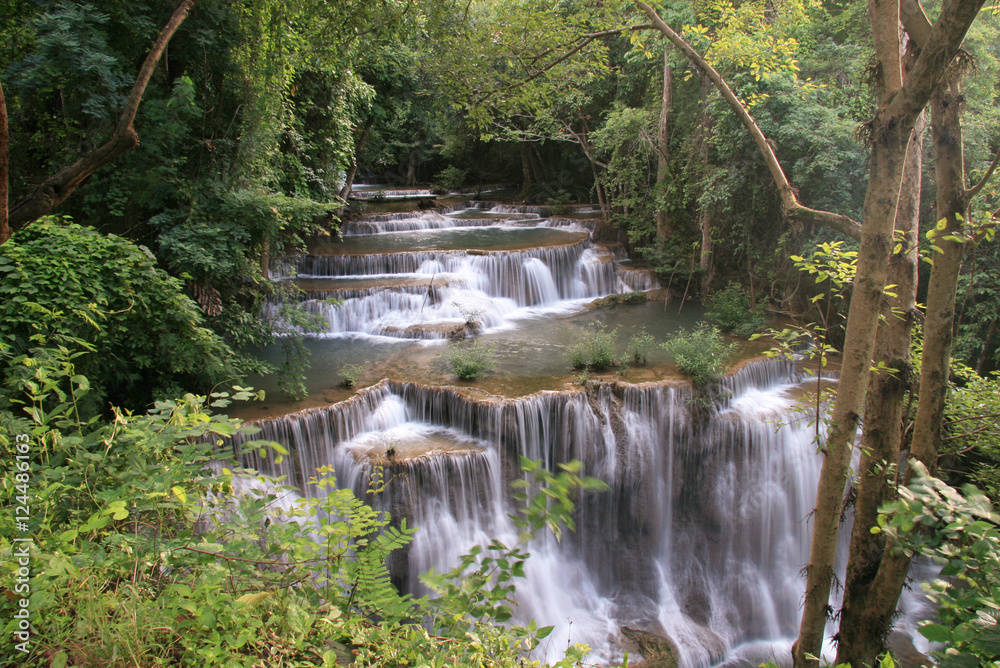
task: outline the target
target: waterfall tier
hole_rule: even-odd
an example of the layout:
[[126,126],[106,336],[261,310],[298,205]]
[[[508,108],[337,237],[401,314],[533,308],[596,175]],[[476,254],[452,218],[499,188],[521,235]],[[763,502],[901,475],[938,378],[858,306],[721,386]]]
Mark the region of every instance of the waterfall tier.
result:
[[[574,458],[584,462],[584,473],[606,480],[611,492],[585,495],[578,506],[577,531],[559,543],[542,536],[531,545],[526,582],[519,586],[520,618],[558,626],[544,652],[554,659],[569,641],[589,643],[605,661],[615,658],[619,624],[654,624],[675,642],[683,666],[708,666],[723,660],[736,646],[751,640],[775,641],[794,635],[803,583],[798,574],[808,558],[809,517],[820,463],[808,425],[790,418],[789,388],[800,380],[788,364],[766,361],[747,365],[726,383],[733,394],[721,410],[709,416],[691,413],[689,387],[660,383],[636,385],[590,383],[586,391],[544,392],[519,399],[471,399],[452,389],[384,381],[339,404],[261,422],[259,438],[279,441],[292,453],[279,465],[250,456],[246,464],[300,486],[320,465],[333,464],[341,484],[363,494],[375,458],[387,464],[392,482],[378,503],[421,528],[407,554],[393,563],[397,582],[419,593],[419,574],[432,567],[445,570],[474,545],[493,538],[513,544],[518,534],[507,516],[515,511],[508,492],[522,455],[552,468]],[[739,409],[742,397],[753,392],[775,408],[768,417]]]

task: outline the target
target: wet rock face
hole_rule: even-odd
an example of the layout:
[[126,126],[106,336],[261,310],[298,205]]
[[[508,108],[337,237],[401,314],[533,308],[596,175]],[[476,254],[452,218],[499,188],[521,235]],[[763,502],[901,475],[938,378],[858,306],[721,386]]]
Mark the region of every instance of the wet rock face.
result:
[[623,639],[622,643],[623,647],[631,646],[646,659],[634,667],[636,668],[675,668],[679,665],[677,657],[677,650],[673,642],[660,630],[649,630],[623,626],[620,630]]
[[396,327],[386,327],[386,334],[401,333],[407,338],[428,339],[442,338],[452,340],[462,340],[474,334],[474,330],[465,323],[429,323],[411,325],[403,329]]

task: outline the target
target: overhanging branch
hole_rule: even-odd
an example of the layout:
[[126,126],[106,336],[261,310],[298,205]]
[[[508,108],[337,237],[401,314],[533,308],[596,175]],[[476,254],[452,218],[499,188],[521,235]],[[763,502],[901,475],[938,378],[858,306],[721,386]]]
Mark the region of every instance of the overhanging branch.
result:
[[37,186],[29,195],[18,202],[10,211],[9,222],[12,229],[17,230],[49,212],[63,201],[93,173],[139,145],[139,137],[133,126],[138,107],[154,70],[171,38],[188,15],[197,0],[182,0],[160,33],[140,69],[111,138],[105,143],[56,173]]
[[992,176],[997,167],[1000,162],[1000,149],[998,149],[991,164],[980,181],[967,192],[967,198],[970,200],[978,195],[980,191],[984,188],[987,183]]
[[801,204],[793,186],[789,182],[778,159],[765,136],[754,119],[720,74],[677,33],[664,22],[653,8],[646,3],[637,0],[635,4],[650,18],[654,27],[670,41],[700,70],[709,78],[751,135],[759,149],[778,188],[783,212],[787,219],[802,223],[815,223],[824,225],[855,239],[860,239],[861,225],[847,216],[830,212],[812,209]]

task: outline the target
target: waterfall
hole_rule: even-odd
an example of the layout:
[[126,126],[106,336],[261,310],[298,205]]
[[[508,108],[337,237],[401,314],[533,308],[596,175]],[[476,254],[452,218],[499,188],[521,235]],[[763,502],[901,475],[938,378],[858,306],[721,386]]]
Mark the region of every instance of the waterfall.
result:
[[721,661],[742,643],[785,642],[795,634],[804,580],[798,575],[808,559],[809,520],[820,463],[808,423],[795,420],[789,391],[802,380],[792,366],[778,360],[749,363],[726,380],[723,407],[710,414],[691,412],[689,387],[662,382],[639,385],[589,383],[585,391],[544,392],[517,399],[471,399],[455,390],[385,380],[342,403],[260,422],[258,438],[279,441],[292,453],[279,464],[250,453],[245,464],[301,487],[319,465],[333,464],[340,484],[363,494],[374,456],[381,457],[392,447],[387,473],[392,480],[379,504],[421,528],[409,550],[391,563],[397,583],[420,593],[419,575],[430,568],[445,570],[473,546],[495,539],[514,545],[518,534],[507,516],[515,511],[507,491],[523,455],[551,469],[574,458],[584,462],[584,473],[604,479],[612,491],[582,496],[577,511],[577,531],[558,542],[542,536],[529,546],[527,581],[518,586],[519,618],[557,626],[540,655],[554,661],[569,642],[587,642],[601,661],[619,658],[618,627],[626,623],[656,628],[674,641],[683,667],[709,666]]
[[464,218],[448,217],[438,212],[430,212],[416,217],[412,213],[404,214],[392,214],[368,217],[349,223],[343,227],[342,232],[343,236],[357,236],[393,232],[451,228],[458,227],[477,227],[495,225],[497,219],[483,218]]
[[[327,334],[338,335],[354,333],[416,339],[448,338],[474,314],[478,328],[488,330],[502,326],[519,310],[538,307],[564,309],[567,302],[596,298],[621,291],[622,287],[614,265],[590,247],[589,241],[575,244],[524,250],[473,253],[461,251],[422,251],[362,255],[306,256],[298,260],[298,273],[301,278],[367,277],[380,284],[370,287],[348,286],[308,292],[303,307],[309,312],[321,315],[328,323]],[[276,318],[278,304],[270,304],[270,314]],[[330,297],[340,298],[341,302],[334,304],[323,300]]]
[[[304,290],[296,298],[308,312],[320,315],[329,325],[319,336],[366,336],[411,339],[446,339],[507,327],[515,320],[536,317],[541,309],[548,313],[581,310],[585,301],[619,293],[653,289],[659,285],[652,271],[630,267],[617,248],[596,245],[583,236],[592,232],[593,223],[569,218],[539,218],[545,207],[504,205],[488,202],[468,202],[444,211],[376,214],[345,224],[343,244],[325,237],[312,243],[313,254],[273,258],[270,269],[272,281],[295,278]],[[452,250],[455,244],[473,238],[486,245],[484,250]],[[265,314],[273,321],[279,318],[281,302],[271,302]],[[527,246],[539,238],[558,245]],[[479,233],[471,228],[484,228],[483,235],[468,238],[463,232]],[[295,327],[284,326],[281,331],[298,331]],[[540,235],[543,228],[559,231]]]

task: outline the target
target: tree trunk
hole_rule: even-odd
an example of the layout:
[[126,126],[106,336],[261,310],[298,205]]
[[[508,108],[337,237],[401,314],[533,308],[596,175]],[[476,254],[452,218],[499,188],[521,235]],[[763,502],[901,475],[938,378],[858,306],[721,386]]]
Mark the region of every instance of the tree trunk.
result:
[[962,106],[960,84],[956,78],[942,83],[932,103],[932,132],[935,151],[935,174],[937,186],[937,215],[946,222],[945,230],[937,232],[933,243],[944,252],[932,254],[934,263],[928,285],[919,397],[910,455],[922,462],[931,473],[935,470],[948,383],[958,280],[965,244],[946,237],[960,234],[968,217],[969,203],[965,185],[963,142],[960,112]]
[[595,183],[595,189],[602,213],[602,217],[594,233],[595,239],[604,241],[613,240],[615,233],[612,225],[610,204],[605,191],[600,181],[598,169],[598,163],[594,154],[593,148],[589,141],[586,128],[580,132],[576,132],[570,125],[565,124],[564,129],[573,136],[584,152],[590,164]]
[[0,244],[5,243],[12,235],[8,220],[9,159],[9,137],[6,104],[2,85],[0,85]]
[[[714,268],[712,228],[714,220],[712,214],[703,207],[700,213],[701,241],[699,262],[700,274],[700,293],[703,300],[709,293],[714,275]],[[707,181],[710,172],[709,149],[709,141],[714,121],[709,109],[709,96],[712,88],[712,84],[708,77],[703,76],[701,86],[701,98],[702,114],[700,132],[700,149],[704,177]]]
[[[658,155],[656,182],[658,191],[663,198],[665,188],[664,183],[667,179],[669,166],[669,117],[672,101],[672,84],[673,74],[669,59],[670,49],[668,45],[664,47],[662,104],[659,122],[657,151]],[[656,213],[657,227],[656,234],[658,238],[673,237],[673,230],[664,202]]]
[[529,193],[533,184],[529,147],[526,142],[521,142],[519,147],[521,160],[522,173],[521,196],[524,197]]
[[353,183],[358,167],[358,157],[365,145],[374,122],[372,118],[366,121],[355,147],[353,158],[345,179],[345,183],[339,194],[340,198],[346,201],[352,191]]
[[416,149],[410,151],[407,164],[407,178],[406,180],[407,186],[412,186],[416,185],[417,179],[416,171],[417,167]]
[[825,453],[817,493],[802,619],[798,638],[793,648],[794,667],[818,666],[830,607],[829,601],[839,529],[843,510],[843,498],[874,350],[879,317],[885,297],[883,290],[893,243],[892,235],[909,137],[917,114],[908,119],[905,108],[894,113],[888,102],[900,96],[902,89],[902,72],[899,51],[898,0],[872,0],[870,9],[876,53],[882,74],[882,95],[873,130],[869,183],[865,202],[862,236],[848,317],[840,379],[824,449]]
[[262,276],[265,281],[270,279],[270,274],[269,270],[270,262],[270,238],[264,238],[261,245],[260,266]]
[[139,145],[139,137],[133,125],[137,110],[150,79],[168,43],[195,4],[195,0],[182,0],[160,33],[141,67],[111,138],[105,143],[68,166],[63,168],[40,184],[26,197],[14,205],[9,213],[9,224],[13,230],[17,230],[49,212],[68,197],[93,173]]
[[854,520],[841,614],[836,663],[849,663],[853,666],[871,666],[884,649],[893,621],[880,613],[884,605],[872,600],[870,584],[875,577],[883,555],[884,541],[882,534],[872,534],[870,529],[877,524],[878,508],[893,497],[904,423],[903,406],[906,394],[913,390],[910,356],[910,337],[916,300],[923,135],[925,124],[921,117],[915,128],[905,163],[895,228],[902,252],[893,254],[890,260],[888,281],[895,284],[897,297],[891,298],[877,337],[875,360],[895,369],[895,373],[877,372],[871,378],[866,399],[861,460],[854,511]]
[[[939,87],[931,104],[932,134],[935,147],[935,170],[938,212],[948,221],[945,230],[938,232],[934,242],[945,252],[933,254],[935,262],[928,288],[918,405],[909,455],[920,461],[931,471],[935,470],[947,384],[958,275],[964,245],[942,239],[943,235],[953,234],[960,230],[961,223],[954,214],[961,213],[964,219],[968,201],[965,188],[957,82],[948,80]],[[887,544],[874,579],[869,586],[866,615],[870,623],[886,628],[895,614],[899,595],[909,572],[910,558],[900,553],[894,553],[891,544]],[[909,466],[903,483],[908,482],[913,472]]]

